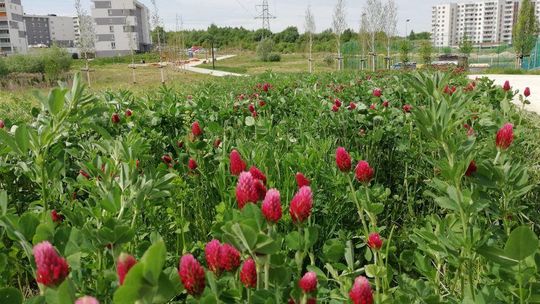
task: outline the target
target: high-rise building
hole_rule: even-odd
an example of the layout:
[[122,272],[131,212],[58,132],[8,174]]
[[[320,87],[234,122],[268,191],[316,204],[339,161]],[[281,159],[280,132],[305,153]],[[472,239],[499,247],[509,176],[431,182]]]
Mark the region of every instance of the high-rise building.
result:
[[[478,0],[456,3],[450,3],[433,6],[432,11],[432,40],[434,45],[438,47],[455,46],[459,45],[466,38],[476,45],[489,45],[510,44],[512,41],[512,31],[518,17],[520,0]],[[537,16],[540,16],[540,0],[532,0],[536,3],[536,8]]]
[[149,11],[147,7],[137,0],[110,0],[106,1],[96,0],[92,0],[93,4],[91,14],[94,21],[96,37],[95,49],[97,57],[104,57],[130,54],[132,50],[136,52],[141,52],[150,50],[151,46],[151,42],[149,18]]
[[55,45],[62,47],[70,48],[75,46],[75,31],[73,17],[69,17],[52,15],[24,15],[24,21],[26,26],[28,45],[31,46],[44,46],[48,47]]
[[0,0],[0,55],[7,55],[19,53],[27,53],[28,46],[27,48],[26,30],[23,18],[23,8],[21,4],[21,0]]

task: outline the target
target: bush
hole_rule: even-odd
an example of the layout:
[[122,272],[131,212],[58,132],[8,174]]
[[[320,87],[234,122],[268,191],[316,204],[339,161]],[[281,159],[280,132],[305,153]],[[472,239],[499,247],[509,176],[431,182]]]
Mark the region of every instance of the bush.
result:
[[261,61],[265,61],[265,62],[269,60],[269,57],[272,51],[274,46],[274,41],[270,38],[266,38],[259,43],[257,47],[257,51],[256,52],[258,57]]
[[323,60],[324,62],[327,66],[332,66],[334,64],[335,60],[334,56],[331,54],[327,54],[327,56],[326,54]]
[[62,74],[69,71],[73,62],[70,54],[65,50],[57,47],[53,47],[49,49],[41,50],[35,54],[23,55],[15,55],[0,59],[0,76],[14,73],[35,74],[40,74],[44,75],[47,81],[54,81],[61,78]]
[[277,62],[281,61],[281,55],[276,53],[271,53],[268,57],[268,61],[271,62]]

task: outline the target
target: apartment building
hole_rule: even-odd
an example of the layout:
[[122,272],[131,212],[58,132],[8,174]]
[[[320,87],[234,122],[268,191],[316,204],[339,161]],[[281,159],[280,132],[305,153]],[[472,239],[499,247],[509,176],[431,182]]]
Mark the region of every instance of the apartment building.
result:
[[27,53],[28,48],[26,36],[26,30],[23,18],[23,8],[21,4],[21,0],[0,0],[0,56],[20,53],[24,54]]
[[149,18],[149,10],[145,5],[136,0],[110,0],[106,1],[96,0],[92,0],[93,4],[91,14],[94,21],[96,36],[96,57],[106,57],[130,54],[132,50],[136,52],[141,52],[150,50],[151,46],[151,42]]
[[49,47],[53,45],[66,48],[70,48],[75,46],[75,29],[73,19],[73,17],[69,17],[53,15],[26,15],[23,17],[26,27],[28,45],[31,46],[38,47],[42,46]]
[[[491,45],[508,44],[512,42],[512,33],[513,27],[517,20],[520,0],[477,0],[458,3],[450,3],[433,6],[432,11],[432,37],[433,43],[436,47],[457,46],[466,37],[476,45]],[[536,0],[536,9],[538,17],[540,15],[540,0]]]

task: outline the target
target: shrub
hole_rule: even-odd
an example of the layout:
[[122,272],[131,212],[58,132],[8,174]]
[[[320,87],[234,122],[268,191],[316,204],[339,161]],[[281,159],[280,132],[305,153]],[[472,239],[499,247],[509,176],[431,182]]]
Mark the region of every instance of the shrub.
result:
[[257,47],[257,51],[256,52],[258,57],[261,61],[265,61],[265,62],[269,60],[269,57],[272,51],[274,46],[274,41],[270,38],[266,38],[259,43]]
[[276,53],[271,53],[268,57],[268,61],[271,62],[277,62],[281,61],[281,55]]
[[334,64],[335,60],[334,56],[331,54],[327,54],[327,56],[326,54],[323,60],[324,62],[327,66],[332,66]]

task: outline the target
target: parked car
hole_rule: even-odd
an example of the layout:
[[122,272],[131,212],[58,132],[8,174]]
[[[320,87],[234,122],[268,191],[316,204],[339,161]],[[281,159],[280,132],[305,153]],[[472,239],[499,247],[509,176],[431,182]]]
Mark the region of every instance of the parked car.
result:
[[417,67],[417,63],[415,62],[408,62],[406,63],[400,62],[393,64],[391,68],[393,70],[411,69],[416,69]]

